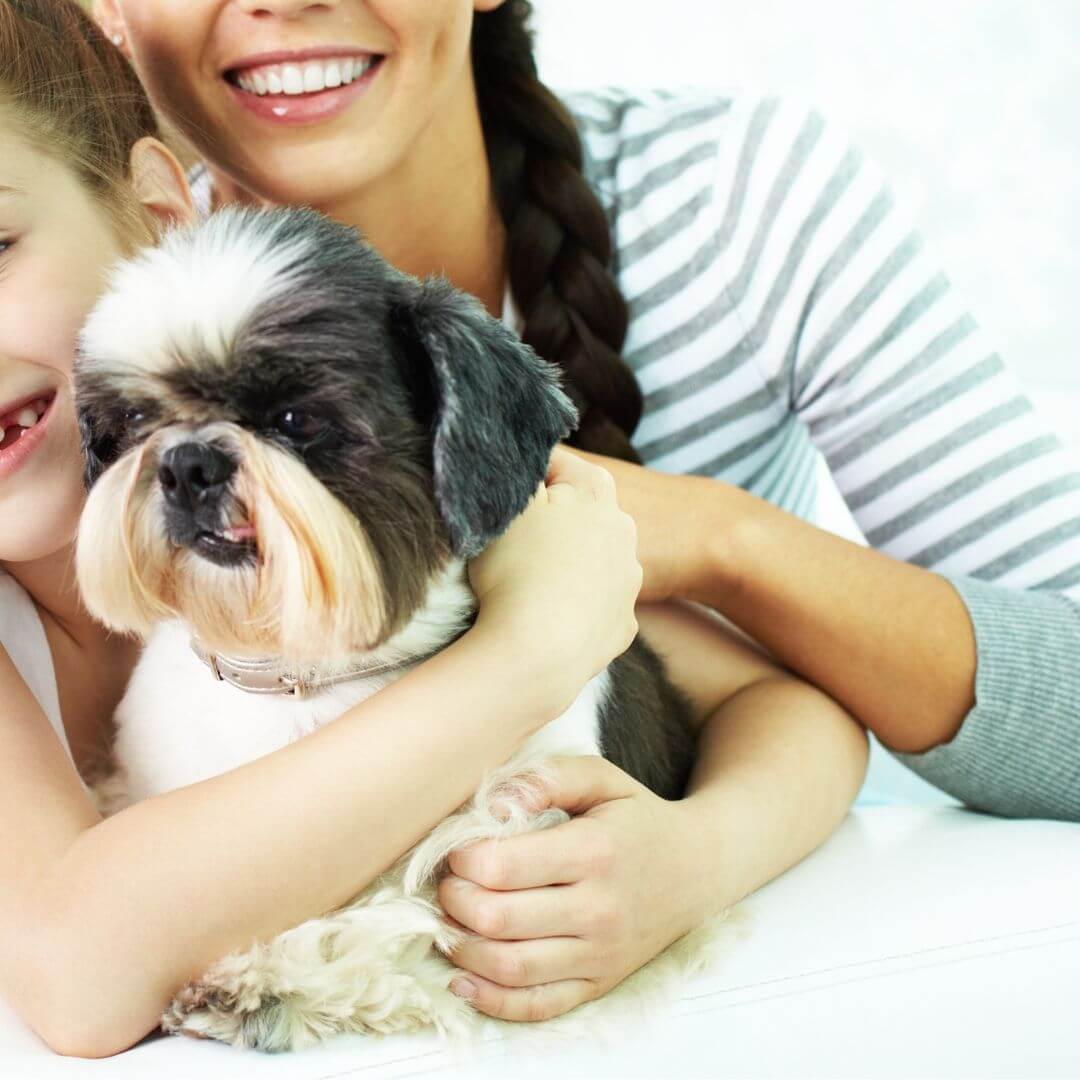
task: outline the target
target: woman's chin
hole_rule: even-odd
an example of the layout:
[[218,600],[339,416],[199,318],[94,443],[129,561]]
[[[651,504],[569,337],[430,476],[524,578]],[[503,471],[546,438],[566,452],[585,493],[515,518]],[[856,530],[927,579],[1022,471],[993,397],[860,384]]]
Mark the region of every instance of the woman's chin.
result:
[[[324,144],[307,148],[287,146],[280,147],[262,146],[259,161],[250,169],[237,170],[240,190],[253,193],[258,200],[277,205],[305,205],[334,212],[332,208],[343,207],[356,200],[357,194],[385,173],[386,167],[386,154],[360,155],[354,140],[344,148],[335,140],[329,140]],[[230,192],[218,192],[229,202]]]

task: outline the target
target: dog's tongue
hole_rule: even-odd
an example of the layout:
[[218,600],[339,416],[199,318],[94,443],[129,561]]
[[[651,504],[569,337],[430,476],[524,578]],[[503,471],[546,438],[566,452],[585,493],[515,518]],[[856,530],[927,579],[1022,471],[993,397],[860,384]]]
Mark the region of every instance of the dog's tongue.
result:
[[244,523],[231,526],[226,532],[227,538],[234,542],[238,542],[255,539],[256,533],[254,526],[249,523]]

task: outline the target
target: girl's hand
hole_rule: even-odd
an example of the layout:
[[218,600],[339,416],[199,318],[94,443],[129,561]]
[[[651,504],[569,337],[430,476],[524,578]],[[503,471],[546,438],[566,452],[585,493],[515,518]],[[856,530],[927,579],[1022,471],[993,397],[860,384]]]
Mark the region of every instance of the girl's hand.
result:
[[641,584],[641,568],[636,559],[636,530],[632,519],[618,508],[611,473],[560,448],[552,455],[547,480],[524,511],[501,537],[469,564],[469,576],[480,607],[478,623],[520,642],[520,647],[543,664],[545,672],[565,687],[566,707],[588,681],[628,648],[637,632],[635,604]]
[[[715,882],[704,882],[695,868],[694,834],[681,803],[664,801],[601,757],[557,758],[543,803],[580,815],[554,828],[503,840],[481,842],[450,855],[450,873],[439,885],[439,900],[448,915],[479,935],[460,946],[451,959],[468,973],[452,982],[452,989],[484,1013],[501,1019],[536,1021],[556,1016],[603,994],[697,924],[715,904]],[[706,894],[705,885],[713,886],[713,899]]]
[[638,557],[643,567],[643,584],[639,601],[649,603],[675,598],[706,600],[708,587],[714,576],[717,549],[722,549],[727,523],[734,519],[744,501],[750,497],[727,484],[708,477],[668,474],[627,462],[573,450],[580,459],[604,467],[614,477],[619,505],[634,518],[638,532]]

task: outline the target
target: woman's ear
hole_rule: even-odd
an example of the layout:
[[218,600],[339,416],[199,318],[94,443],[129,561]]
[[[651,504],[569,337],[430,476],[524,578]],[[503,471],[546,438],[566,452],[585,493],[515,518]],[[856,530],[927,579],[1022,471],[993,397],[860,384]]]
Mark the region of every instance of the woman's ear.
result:
[[91,15],[108,38],[130,59],[131,55],[126,36],[124,20],[116,0],[93,0],[91,7]]
[[131,176],[136,197],[153,217],[163,226],[190,223],[196,215],[192,194],[183,169],[174,154],[156,138],[144,137],[135,144],[131,152]]

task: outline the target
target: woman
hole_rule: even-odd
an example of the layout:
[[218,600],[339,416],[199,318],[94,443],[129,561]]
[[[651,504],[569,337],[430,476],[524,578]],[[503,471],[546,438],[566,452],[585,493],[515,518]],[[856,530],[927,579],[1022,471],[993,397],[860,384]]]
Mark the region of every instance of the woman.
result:
[[[1000,813],[1080,818],[1080,676],[1080,472],[1039,420],[951,294],[871,169],[814,115],[771,102],[616,93],[574,95],[567,112],[535,78],[523,0],[191,0],[95,0],[98,18],[130,56],[157,106],[184,130],[206,162],[207,201],[307,202],[360,229],[388,259],[414,274],[443,273],[519,326],[524,338],[565,370],[585,413],[576,445],[602,454],[639,529],[646,599],[690,598],[715,607],[850,710],[917,771],[972,805]],[[442,893],[448,911],[472,928],[530,940],[528,947],[494,940],[466,948],[457,959],[478,974],[464,989],[484,1011],[511,1017],[543,1011],[552,980],[574,972],[543,939],[572,924],[573,911],[558,890],[560,853],[603,835],[611,869],[591,873],[592,886],[635,927],[667,922],[666,902],[638,884],[650,874],[647,802],[620,799],[619,780],[600,765],[568,778],[564,804],[591,813],[548,836],[461,854]],[[858,548],[799,521],[812,505],[813,447],[820,448],[875,550]],[[779,832],[799,816],[795,803],[745,813]],[[723,782],[709,754],[711,725],[697,783],[702,793]],[[702,797],[695,829],[707,837],[723,808]],[[621,953],[620,970],[645,958],[621,940],[602,948]],[[716,849],[707,863],[717,888],[729,871]],[[758,884],[779,867],[757,867],[743,881]]]
[[[72,401],[71,373],[78,332],[116,257],[151,240],[160,223],[185,219],[192,207],[182,170],[157,138],[153,113],[127,65],[71,0],[0,0],[0,517],[0,916],[0,991],[55,1050],[88,1057],[115,1053],[153,1029],[172,994],[214,960],[345,902],[474,790],[487,769],[505,760],[532,732],[561,713],[590,677],[626,647],[636,627],[632,608],[641,582],[631,521],[617,509],[609,474],[566,454],[555,455],[549,482],[507,534],[469,567],[481,611],[472,631],[393,686],[295,745],[226,775],[150,800],[101,821],[72,763],[89,772],[134,659],[132,643],[107,636],[81,606],[71,573],[72,540],[82,502],[82,463]],[[733,757],[721,795],[735,808],[744,789],[771,777],[773,748],[784,739],[808,762],[801,777],[822,791],[793,834],[770,841],[733,812],[717,822],[727,848],[748,858],[723,889],[692,888],[645,929],[653,952],[791,858],[821,841],[847,809],[865,767],[865,739],[859,726],[823,694],[787,675],[716,626],[675,610],[653,622],[649,638],[679,658],[673,670],[691,693],[698,724],[715,712]],[[688,826],[700,814],[694,798],[666,804],[618,776],[614,790],[653,811],[654,829],[683,839],[666,845],[672,878],[685,879],[699,839]],[[601,837],[591,851],[579,845],[565,864],[569,871],[605,853]],[[562,1008],[582,987],[566,981],[551,1000]],[[604,914],[578,889],[581,905],[593,918]],[[712,661],[704,676],[691,670],[704,654]]]

